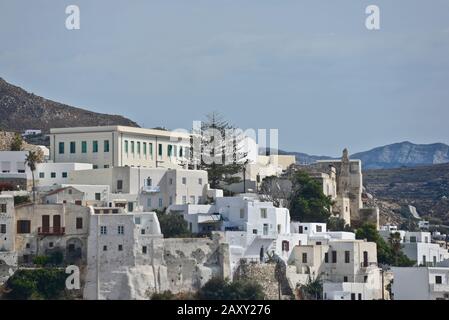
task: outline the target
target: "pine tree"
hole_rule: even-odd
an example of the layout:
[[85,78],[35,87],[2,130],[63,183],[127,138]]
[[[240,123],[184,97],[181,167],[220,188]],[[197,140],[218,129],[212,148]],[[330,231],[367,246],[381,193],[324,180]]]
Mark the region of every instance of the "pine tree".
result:
[[193,142],[192,162],[197,168],[208,172],[209,183],[211,188],[219,188],[222,183],[229,184],[241,182],[241,178],[235,175],[241,172],[246,164],[243,160],[247,154],[241,150],[240,143],[244,137],[237,129],[231,125],[217,112],[206,115],[206,121],[202,122],[199,132],[194,132],[194,139],[197,139],[197,143]]

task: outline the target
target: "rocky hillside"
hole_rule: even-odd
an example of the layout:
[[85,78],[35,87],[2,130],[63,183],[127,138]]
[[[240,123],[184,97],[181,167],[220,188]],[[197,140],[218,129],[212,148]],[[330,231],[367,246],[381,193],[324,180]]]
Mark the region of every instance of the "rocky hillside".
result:
[[138,127],[137,123],[122,116],[116,115],[101,114],[55,102],[27,92],[21,88],[10,84],[0,77],[0,129],[8,131],[22,132],[26,129],[40,129],[47,133],[50,128],[65,127],[90,126],[113,125],[122,125]]
[[437,164],[439,165],[422,166],[411,168],[381,169],[364,171],[364,182],[367,192],[371,193],[388,207],[388,204],[394,204],[395,208],[394,213],[401,214],[396,205],[403,207],[410,205],[415,206],[422,217],[428,217],[441,219],[444,224],[449,224],[449,164]]
[[427,144],[414,144],[408,141],[375,148],[371,150],[351,155],[351,158],[362,160],[363,166],[366,169],[394,168],[405,167],[410,167],[435,164],[448,163],[449,161],[449,146],[443,143]]

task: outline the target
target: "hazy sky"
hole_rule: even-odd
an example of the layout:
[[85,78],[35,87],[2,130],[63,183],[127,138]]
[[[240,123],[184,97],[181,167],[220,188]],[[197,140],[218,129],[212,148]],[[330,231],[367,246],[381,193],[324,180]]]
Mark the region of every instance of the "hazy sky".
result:
[[[416,143],[449,142],[449,0],[370,0],[312,0],[308,1],[238,0],[141,0],[123,1],[0,0],[0,77],[27,90],[50,99],[99,112],[122,114],[146,127],[191,128],[193,120],[201,120],[206,113],[217,109],[235,125],[242,128],[278,128],[281,149],[337,156],[345,146],[353,153],[381,145],[408,140]],[[380,6],[381,31],[370,31],[365,28],[365,9],[370,3]],[[81,13],[81,29],[70,31],[65,28],[65,7],[71,4],[79,5]]]

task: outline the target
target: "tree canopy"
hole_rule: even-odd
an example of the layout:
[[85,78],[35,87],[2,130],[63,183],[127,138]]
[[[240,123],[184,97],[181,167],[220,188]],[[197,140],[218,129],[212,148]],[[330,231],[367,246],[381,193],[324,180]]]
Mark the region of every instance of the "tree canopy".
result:
[[318,182],[313,179],[304,171],[297,171],[292,178],[292,192],[290,198],[290,213],[292,221],[311,222],[327,222],[331,214],[330,211],[332,204],[332,200],[322,192],[322,188]]
[[232,282],[218,278],[212,278],[199,290],[197,295],[199,300],[260,300],[264,299],[264,294],[263,289],[260,284],[247,280],[236,280]]

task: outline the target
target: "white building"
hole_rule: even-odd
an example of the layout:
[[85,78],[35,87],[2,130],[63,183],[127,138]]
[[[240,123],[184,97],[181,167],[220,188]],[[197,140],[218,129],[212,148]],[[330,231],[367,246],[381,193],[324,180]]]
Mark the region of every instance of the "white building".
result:
[[27,131],[26,129],[22,135],[23,136],[28,136],[41,135],[42,133],[42,131],[38,129],[27,129]]
[[394,281],[392,285],[392,292],[394,296],[394,300],[449,300],[449,267],[393,267]]
[[[128,296],[129,292],[126,287],[132,284],[121,283],[121,281],[113,281],[117,276],[120,280],[120,269],[124,273],[127,268],[136,266],[137,264],[148,265],[142,266],[141,273],[150,271],[145,269],[152,269],[152,260],[154,247],[153,242],[156,239],[162,239],[162,236],[157,215],[153,212],[127,214],[119,213],[115,214],[97,213],[92,209],[90,223],[88,242],[88,270],[84,292],[85,298],[90,300],[97,299],[130,299],[134,297]],[[151,273],[156,277],[158,276],[151,270]],[[123,273],[123,278],[127,275]]]
[[334,239],[315,241],[308,240],[309,244],[305,245],[295,246],[292,254],[290,258],[290,264],[294,265],[288,267],[287,275],[292,284],[303,284],[307,282],[309,278],[314,279],[320,277],[323,282],[323,298],[326,300],[338,299],[339,300],[361,300],[382,299],[382,291],[381,270],[377,266],[377,257],[376,244],[372,242],[367,242],[360,240],[336,240]]
[[435,266],[439,263],[449,258],[449,253],[447,248],[442,247],[436,243],[431,243],[432,237],[430,232],[423,232],[421,231],[415,232],[399,230],[381,230],[380,234],[387,243],[391,234],[398,233],[400,236],[402,246],[402,250],[409,259],[415,261],[417,266]]
[[186,165],[188,161],[188,154],[190,146],[190,134],[177,132],[121,126],[98,126],[96,127],[60,128],[50,130],[50,139],[51,159],[55,162],[73,162],[92,163],[95,168],[102,168],[128,166],[138,166],[150,168],[160,167],[167,168],[174,168]]
[[115,167],[111,168],[79,171],[73,172],[70,176],[71,183],[76,184],[96,184],[109,185],[111,193],[116,194],[128,194],[135,199],[139,194],[140,204],[145,212],[157,209],[161,210],[173,204],[198,204],[205,203],[210,197],[214,197],[222,195],[222,191],[209,189],[207,172],[203,170],[169,169],[158,168]]
[[57,163],[50,162],[46,163],[39,163],[36,167],[35,178],[37,182],[37,186],[41,187],[48,186],[64,184],[69,184],[69,174],[75,171],[82,170],[88,170],[93,168],[92,164],[84,163],[76,163],[72,162],[62,163]]

